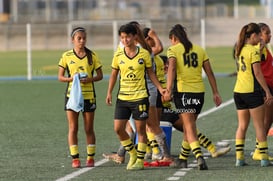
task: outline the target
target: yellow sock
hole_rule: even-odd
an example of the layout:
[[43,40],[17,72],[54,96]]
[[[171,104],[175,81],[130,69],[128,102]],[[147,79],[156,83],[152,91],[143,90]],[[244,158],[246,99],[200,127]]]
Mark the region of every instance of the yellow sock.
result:
[[203,155],[202,154],[201,148],[199,142],[200,141],[196,141],[191,143],[190,144],[191,149],[195,156],[197,158]]
[[190,146],[188,142],[183,140],[181,144],[181,150],[179,155],[179,159],[187,160],[187,159],[189,155],[191,150]]
[[70,148],[70,154],[73,159],[78,159],[79,157],[78,145],[74,145],[70,146],[69,150]]
[[256,137],[256,141],[254,154],[260,154],[259,147],[258,149],[259,145],[258,147],[259,144],[257,139]]
[[210,153],[212,153],[216,152],[216,148],[214,144],[212,144],[208,146],[207,149]]
[[87,145],[87,153],[88,157],[87,155],[87,160],[93,159],[95,154],[96,149],[96,145],[92,144],[88,144],[90,145]]
[[147,142],[146,153],[152,153],[151,147],[151,143],[149,139]]
[[[132,154],[136,154],[136,150],[133,143],[131,139],[126,139],[128,140],[120,141],[121,144],[130,155]],[[139,146],[139,143],[138,144]]]
[[267,141],[263,142],[258,142],[258,148],[261,155],[261,159],[264,160],[264,159],[268,159],[268,145]]
[[259,144],[257,138],[256,139],[256,143],[255,148],[257,149]]
[[139,162],[143,162],[146,151],[146,147],[147,145],[148,144],[144,143],[139,142],[138,144],[137,153],[137,161]]
[[215,146],[208,137],[207,137],[203,134],[197,129],[197,134],[200,145],[205,148],[211,153],[214,153],[216,151],[216,147]]
[[245,139],[236,139],[235,143],[236,149],[236,159],[239,160],[244,160],[244,147]]
[[149,141],[150,139],[150,143],[153,154],[159,154],[160,152],[159,146],[155,138],[155,135],[153,133],[149,132],[147,132],[147,136]]

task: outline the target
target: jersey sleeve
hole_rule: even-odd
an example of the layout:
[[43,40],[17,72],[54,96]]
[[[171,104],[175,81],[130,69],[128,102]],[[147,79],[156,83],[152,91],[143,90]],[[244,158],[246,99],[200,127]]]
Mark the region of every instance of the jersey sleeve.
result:
[[65,53],[61,55],[63,56],[60,58],[58,66],[61,67],[63,67],[65,70],[67,67],[66,58]]
[[261,61],[259,49],[255,47],[252,48],[254,49],[251,53],[251,64],[256,63]]
[[146,68],[151,68],[152,66],[152,60],[149,52],[147,51],[145,54],[145,59],[144,57],[145,63]]
[[202,54],[203,55],[202,60],[204,62],[208,60],[209,60],[209,58],[207,53],[202,47],[198,47],[200,48],[200,51]]
[[169,47],[167,50],[167,56],[168,58],[175,57],[176,58],[174,50],[173,52],[173,47]]
[[119,69],[118,60],[118,56],[119,52],[118,54],[119,51],[116,51],[113,57],[111,67],[114,69]]
[[102,66],[101,62],[98,56],[95,52],[93,52],[93,56],[94,68],[96,70],[102,67]]

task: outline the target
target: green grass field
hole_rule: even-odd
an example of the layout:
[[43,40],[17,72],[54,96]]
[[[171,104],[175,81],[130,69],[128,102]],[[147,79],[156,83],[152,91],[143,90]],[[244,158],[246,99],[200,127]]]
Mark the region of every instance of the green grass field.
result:
[[[1,117],[0,125],[1,133],[0,140],[1,146],[0,167],[1,169],[0,180],[55,180],[63,177],[71,173],[75,173],[76,169],[71,168],[66,136],[67,134],[67,124],[65,114],[63,110],[63,100],[65,84],[52,80],[39,80],[35,81],[0,81],[1,93],[0,99]],[[194,168],[186,172],[186,175],[178,180],[199,180],[204,177],[208,180],[250,180],[255,180],[261,177],[264,180],[271,180],[273,173],[267,168],[261,168],[258,162],[251,160],[250,153],[254,148],[255,142],[255,137],[253,129],[251,124],[248,132],[246,146],[246,159],[250,165],[243,168],[237,168],[234,166],[235,158],[234,144],[233,140],[237,123],[236,118],[236,113],[234,103],[219,110],[200,118],[198,122],[198,126],[200,130],[215,142],[223,140],[229,140],[232,147],[232,151],[223,157],[217,158],[208,158],[207,162],[209,167],[209,171],[199,171]],[[149,168],[139,172],[132,172],[126,171],[126,164],[121,165],[117,165],[111,162],[107,162],[78,176],[72,180],[162,180],[166,180],[180,170],[165,167],[159,168]],[[104,100],[106,93],[107,79],[96,84],[98,95],[98,108],[96,112],[96,118],[95,127],[97,138],[97,153],[95,157],[96,161],[102,160],[102,153],[116,151],[119,144],[116,136],[113,130],[113,107],[109,107],[105,105]],[[220,91],[223,97],[224,102],[232,98],[232,88],[235,80],[234,77],[218,77],[217,79]],[[179,148],[181,140],[181,133],[174,131],[172,137],[172,145],[171,152],[175,157],[179,152]],[[81,157],[84,162],[85,156],[85,144],[82,124],[80,124],[79,141]],[[214,107],[211,98],[210,89],[206,83],[207,88],[206,101],[202,112]],[[273,144],[271,136],[269,138],[269,147]],[[190,164],[194,158],[190,157]]]
[[[227,140],[233,149],[227,155],[217,158],[208,157],[207,162],[209,169],[208,171],[199,171],[195,168],[183,170],[165,167],[151,168],[147,168],[142,171],[126,171],[126,164],[117,165],[109,161],[104,163],[102,153],[116,151],[119,145],[116,135],[113,130],[113,117],[114,107],[106,106],[104,102],[105,99],[108,80],[105,79],[95,84],[97,92],[97,101],[98,107],[96,111],[95,122],[95,128],[97,140],[97,152],[95,158],[97,166],[92,169],[72,169],[69,154],[67,142],[67,123],[65,113],[63,110],[65,83],[61,83],[56,80],[35,80],[31,81],[15,80],[11,81],[5,80],[0,80],[0,108],[1,112],[0,123],[0,181],[12,180],[17,181],[58,180],[75,180],[84,181],[89,180],[100,181],[123,181],[134,180],[139,181],[148,180],[178,180],[189,181],[198,180],[227,181],[234,180],[238,181],[249,180],[272,180],[273,176],[272,167],[265,168],[261,168],[259,162],[251,159],[250,153],[254,150],[255,144],[255,134],[252,123],[248,131],[245,151],[246,155],[246,160],[250,165],[239,169],[235,167],[235,155],[234,140],[237,123],[236,111],[233,103],[228,105],[209,114],[203,116],[198,119],[198,125],[200,132],[204,133],[215,143],[222,140]],[[208,50],[212,58],[212,63],[218,73],[226,73],[233,72],[232,65],[233,63],[231,58],[229,59],[228,54],[217,57],[216,55],[220,54],[220,49]],[[217,79],[219,90],[224,103],[232,99],[232,93],[235,77],[218,76]],[[5,59],[5,67],[0,67],[1,76],[24,75],[24,63],[20,64],[23,67],[18,67],[18,74],[13,73],[7,74],[9,72],[1,74],[9,68],[11,61],[17,62],[18,57],[12,54],[24,55],[23,52],[4,53],[4,55],[14,57],[14,59]],[[54,53],[39,52],[46,55],[34,66],[38,69],[45,66],[50,66],[57,65],[59,52]],[[171,152],[173,156],[177,156],[179,153],[182,134],[175,130],[172,135]],[[83,131],[82,118],[80,118],[79,141],[80,157],[83,163],[86,157],[85,150],[85,139]],[[207,92],[205,96],[205,103],[202,113],[214,108],[210,88],[205,78]],[[272,153],[273,142],[272,137],[268,137],[269,145],[269,151]],[[45,73],[47,75],[56,75],[56,68]],[[107,67],[111,60],[105,60],[104,67]],[[189,164],[194,162],[193,155],[189,159]]]
[[[31,56],[32,58],[32,72],[33,76],[56,76],[58,69],[58,63],[60,58],[63,51],[59,50],[57,51],[33,51]],[[10,52],[1,52],[1,67],[0,76],[27,76],[27,55],[25,51],[14,52],[12,51]],[[207,51],[211,61],[211,63],[214,69],[215,73],[232,73],[235,69],[235,65],[231,55],[232,51],[232,47],[221,47],[219,48],[208,48]],[[102,62],[103,66],[103,72],[108,75],[111,71],[111,67],[110,67],[112,59],[113,54],[113,50],[95,50],[99,56]]]

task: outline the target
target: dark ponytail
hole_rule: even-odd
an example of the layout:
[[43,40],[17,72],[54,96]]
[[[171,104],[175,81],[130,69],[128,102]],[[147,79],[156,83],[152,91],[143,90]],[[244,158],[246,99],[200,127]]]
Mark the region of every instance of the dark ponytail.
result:
[[251,23],[244,25],[241,30],[239,34],[239,36],[237,42],[235,53],[236,58],[239,58],[239,56],[244,45],[245,45],[247,38],[250,38],[251,34],[255,33],[257,34],[261,32],[259,25],[255,23]]
[[170,30],[169,34],[169,38],[173,38],[171,37],[174,36],[178,38],[180,42],[181,43],[182,43],[185,49],[185,52],[188,53],[191,49],[193,45],[191,41],[189,40],[186,32],[184,27],[182,25],[178,24],[177,24]]
[[87,57],[89,65],[92,65],[93,61],[92,56],[93,52],[89,49],[86,47],[84,47]]

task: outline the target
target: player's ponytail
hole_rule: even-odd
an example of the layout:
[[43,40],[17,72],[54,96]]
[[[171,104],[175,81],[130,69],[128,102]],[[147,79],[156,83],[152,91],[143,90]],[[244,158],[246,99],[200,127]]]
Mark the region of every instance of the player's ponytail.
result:
[[91,50],[86,47],[84,47],[88,61],[88,64],[91,65],[92,65],[93,61],[92,55],[93,53]]
[[255,23],[250,23],[246,25],[242,27],[242,28],[239,34],[238,40],[236,46],[236,50],[235,54],[236,58],[239,58],[239,56],[243,47],[244,46],[247,39],[250,38],[251,34],[255,33],[257,34],[261,32],[259,25]]
[[170,30],[169,34],[169,38],[172,38],[170,37],[175,36],[180,42],[181,43],[182,43],[185,49],[185,52],[188,53],[192,47],[193,46],[191,42],[188,38],[187,34],[184,27],[182,25],[178,24],[177,24]]

